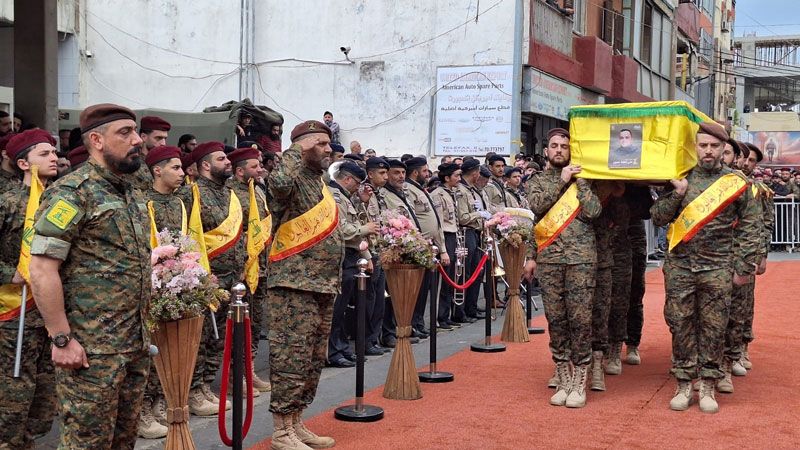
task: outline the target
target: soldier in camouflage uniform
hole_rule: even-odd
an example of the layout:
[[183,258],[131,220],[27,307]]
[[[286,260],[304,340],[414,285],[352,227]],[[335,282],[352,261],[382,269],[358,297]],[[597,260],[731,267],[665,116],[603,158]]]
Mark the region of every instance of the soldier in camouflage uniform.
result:
[[622,373],[621,354],[621,348],[627,332],[627,315],[629,307],[631,279],[632,275],[632,252],[628,236],[628,229],[630,213],[626,195],[622,201],[617,203],[615,214],[613,218],[615,226],[612,234],[611,245],[613,256],[611,304],[610,308],[608,330],[609,351],[606,360],[605,374],[618,375]]
[[[272,395],[269,408],[273,415],[275,430],[272,436],[272,448],[280,450],[290,449],[325,448],[335,445],[332,438],[318,436],[306,428],[301,419],[302,413],[313,401],[321,372],[325,362],[335,296],[340,293],[341,265],[344,253],[344,245],[340,229],[334,228],[324,236],[320,234],[314,245],[280,259],[272,256],[268,281],[267,317]],[[327,126],[317,121],[306,121],[295,127],[291,134],[292,145],[285,151],[281,162],[268,177],[270,209],[275,219],[272,224],[278,231],[283,224],[304,214],[324,200],[326,187],[322,181],[323,165],[329,158],[331,133]],[[275,235],[274,247],[279,236]]]
[[5,148],[8,142],[15,134],[10,133],[0,138],[0,195],[20,185],[20,179],[14,168],[11,159],[6,154]]
[[[551,404],[559,406],[584,407],[586,400],[585,385],[592,356],[592,299],[594,294],[597,253],[594,230],[591,222],[601,214],[602,206],[590,183],[584,179],[575,179],[581,168],[570,163],[569,133],[562,129],[554,129],[549,132],[546,153],[550,167],[530,182],[528,198],[532,211],[539,217],[544,216],[572,183],[577,183],[580,212],[547,247],[538,249],[536,264],[543,291],[542,295],[550,334],[550,348],[559,376],[559,384],[556,392],[550,400]],[[574,367],[570,371],[570,361]]]
[[[142,116],[139,132],[142,140],[141,149],[142,157],[146,158],[149,152],[153,149],[160,146],[165,146],[171,125],[166,121],[156,116]],[[143,164],[132,176],[134,187],[145,193],[152,188],[153,178],[149,169]]]
[[[30,299],[25,317],[23,343],[19,378],[12,377],[15,357],[20,308],[8,310],[0,309],[0,384],[5,387],[0,398],[0,449],[34,449],[33,439],[50,431],[57,408],[55,390],[54,370],[50,358],[50,344],[43,320],[35,305]],[[15,162],[18,172],[24,174],[23,183],[0,196],[0,284],[5,285],[3,290],[11,295],[11,285],[18,286],[25,282],[17,268],[22,240],[26,210],[30,194],[31,176],[31,166],[38,166],[38,178],[45,185],[57,175],[57,157],[54,140],[46,131],[35,129],[18,134],[7,148],[8,157]],[[14,289],[13,293],[20,297],[19,291]]]
[[56,368],[56,389],[61,405],[61,449],[132,449],[135,443],[142,398],[151,362],[148,353],[150,338],[145,326],[145,318],[151,294],[150,229],[144,198],[128,181],[127,175],[137,170],[141,162],[135,116],[129,109],[111,104],[90,106],[81,113],[80,121],[84,142],[91,156],[87,164],[60,179],[44,193],[36,218],[30,267],[33,294],[53,343],[51,355]]
[[632,261],[631,265],[632,271],[628,313],[627,312],[626,363],[637,366],[641,361],[638,348],[641,340],[643,321],[643,299],[645,292],[645,276],[647,265],[647,240],[644,220],[651,219],[649,210],[653,203],[653,199],[649,187],[629,184],[626,187],[626,195],[630,212],[630,218],[628,228],[628,238],[631,247]]
[[[732,283],[738,286],[746,283],[756,270],[756,256],[764,235],[758,224],[758,215],[750,189],[746,190],[708,222],[687,242],[678,243],[668,254],[664,267],[666,294],[664,316],[672,334],[672,374],[678,379],[678,386],[669,407],[674,410],[687,410],[692,400],[691,379],[702,377],[699,402],[701,411],[711,413],[719,411],[714,395],[715,381],[723,377],[722,366],[724,342],[730,304]],[[651,209],[654,226],[664,226],[675,220],[683,209],[723,175],[734,174],[730,169],[722,167],[721,158],[724,143],[729,137],[719,124],[703,123],[697,135],[698,164],[684,179],[671,181],[672,188],[658,199]],[[739,244],[733,249],[734,240]]]

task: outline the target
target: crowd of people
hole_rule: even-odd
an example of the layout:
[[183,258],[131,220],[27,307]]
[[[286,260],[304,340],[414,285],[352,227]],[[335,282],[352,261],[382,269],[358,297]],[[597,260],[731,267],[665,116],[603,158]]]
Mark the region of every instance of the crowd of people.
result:
[[[686,177],[655,188],[645,184],[587,180],[570,160],[570,133],[560,127],[549,131],[544,155],[515,157],[511,164],[501,155],[443,157],[435,169],[425,156],[381,157],[355,140],[344,150],[332,114],[300,123],[291,131],[289,148],[278,152],[251,138],[246,117],[238,123],[238,148],[184,134],[170,147],[170,123],[154,115],[140,118],[123,106],[102,103],[83,110],[77,130],[63,130],[60,149],[50,133],[36,128],[3,133],[0,208],[1,288],[15,293],[27,282],[33,297],[26,315],[21,377],[11,378],[20,310],[11,305],[0,311],[0,378],[4,387],[0,402],[0,440],[11,448],[31,448],[34,437],[48,432],[57,413],[61,416],[61,443],[64,448],[132,448],[137,437],[156,438],[166,436],[167,407],[148,353],[150,339],[144,326],[150,294],[150,245],[152,233],[162,229],[183,230],[193,203],[198,201],[212,272],[225,290],[244,278],[249,208],[256,207],[261,221],[271,220],[273,239],[260,256],[258,287],[249,296],[253,337],[264,335],[269,344],[269,381],[252,374],[255,393],[272,391],[269,407],[274,419],[273,449],[329,448],[335,440],[315,434],[304,425],[301,414],[313,400],[323,366],[354,367],[356,358],[349,338],[354,327],[347,307],[355,303],[358,259],[369,260],[366,354],[381,355],[395,347],[398,332],[375,239],[387,211],[403,213],[439,250],[438,258],[452,280],[459,262],[468,279],[479,267],[488,232],[484,223],[506,208],[527,208],[542,222],[553,220],[559,226],[537,228],[525,265],[526,283],[540,285],[554,364],[552,405],[580,408],[587,403],[587,389],[605,391],[605,375],[621,375],[624,362],[640,365],[646,261],[645,219],[659,226],[695,221],[696,228],[670,231],[665,267],[666,295],[664,314],[673,336],[672,373],[679,383],[669,408],[685,411],[693,400],[691,380],[696,380],[701,411],[717,412],[715,392],[733,392],[732,375],[743,375],[752,367],[746,347],[752,340],[754,275],[765,272],[772,222],[772,190],[755,177],[764,154],[756,146],[733,141],[718,124],[702,124],[696,138],[698,164]],[[230,405],[210,388],[222,365],[222,341],[214,338],[213,323],[224,328],[227,306],[206,315],[188,406],[190,414],[207,417]],[[435,321],[444,332],[477,321],[504,302],[481,293],[495,292],[499,280],[491,274],[483,286],[474,282],[457,302],[455,289],[443,282]],[[426,274],[415,306],[410,331],[413,343],[430,336],[424,320],[431,279]],[[31,235],[25,234],[25,214],[35,177],[45,185]],[[727,202],[711,214],[697,218],[696,200],[714,189]],[[30,246],[30,276],[27,280],[16,267],[24,239]],[[274,125],[268,140],[280,142],[281,125]],[[253,339],[253,358],[257,355],[258,339]]]

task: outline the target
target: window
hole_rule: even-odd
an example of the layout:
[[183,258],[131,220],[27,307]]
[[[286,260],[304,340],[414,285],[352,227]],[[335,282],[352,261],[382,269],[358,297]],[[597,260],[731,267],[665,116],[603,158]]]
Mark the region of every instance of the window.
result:
[[622,12],[624,24],[623,25],[623,42],[622,47],[623,53],[629,56],[632,56],[633,28],[633,0],[623,0],[622,7]]
[[673,62],[672,57],[672,52],[673,32],[672,23],[667,15],[662,15],[663,22],[662,29],[662,34],[661,67],[660,74],[668,78],[671,76],[671,66]]
[[573,32],[583,35],[585,34],[586,8],[586,0],[574,0],[573,3],[574,12],[573,19]]
[[642,34],[641,45],[641,51],[640,60],[649,66],[651,64],[653,36],[653,6],[645,1],[643,9],[643,15],[641,25]]
[[712,61],[714,49],[713,46],[713,37],[703,29],[701,27],[700,34],[700,44],[699,55],[703,58],[708,62]]

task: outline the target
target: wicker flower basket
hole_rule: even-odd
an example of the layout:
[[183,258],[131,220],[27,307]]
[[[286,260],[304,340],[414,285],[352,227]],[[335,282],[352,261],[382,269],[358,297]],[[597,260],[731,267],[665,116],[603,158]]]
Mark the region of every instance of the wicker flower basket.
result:
[[383,394],[384,398],[403,400],[414,400],[423,397],[411,345],[409,340],[412,331],[411,322],[416,301],[425,273],[425,269],[419,266],[406,264],[391,264],[384,266],[388,288],[391,298],[397,325],[397,343],[389,369]]
[[525,246],[521,245],[516,248],[504,242],[499,245],[499,251],[504,264],[504,269],[506,273],[506,280],[508,284],[508,300],[506,313],[500,340],[506,342],[522,343],[530,341],[525,315],[520,300],[520,284],[524,265],[525,253]]

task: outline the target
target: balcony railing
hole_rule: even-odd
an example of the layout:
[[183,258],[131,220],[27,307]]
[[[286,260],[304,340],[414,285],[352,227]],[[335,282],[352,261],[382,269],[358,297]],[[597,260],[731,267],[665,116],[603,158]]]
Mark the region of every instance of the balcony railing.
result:
[[533,15],[534,34],[534,38],[537,43],[550,47],[566,55],[571,57],[573,53],[573,19],[562,14],[559,10],[542,0],[535,0]]

